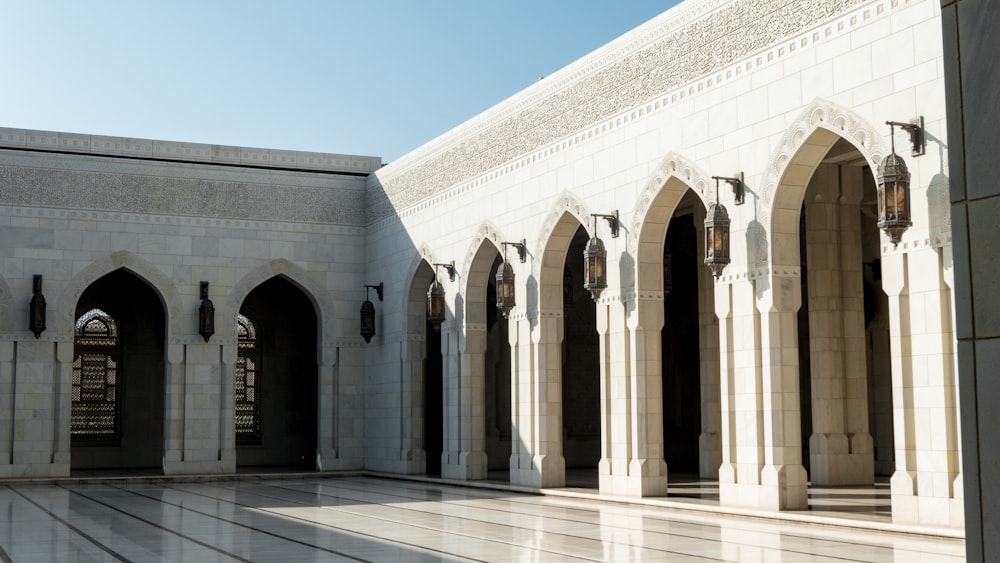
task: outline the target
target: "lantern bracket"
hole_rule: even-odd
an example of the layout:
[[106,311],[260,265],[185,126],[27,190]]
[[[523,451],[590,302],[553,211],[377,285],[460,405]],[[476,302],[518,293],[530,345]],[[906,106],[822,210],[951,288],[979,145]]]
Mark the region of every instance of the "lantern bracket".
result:
[[924,155],[926,151],[926,136],[924,126],[924,117],[922,115],[912,119],[908,122],[886,121],[886,124],[891,126],[891,135],[894,135],[893,127],[899,127],[907,132],[909,136],[911,145],[911,156],[914,157]]
[[435,270],[438,266],[446,267],[445,268],[448,273],[450,281],[454,282],[457,272],[454,260],[449,263],[434,263]]
[[745,203],[745,192],[744,173],[741,171],[737,177],[733,177],[713,176],[712,178],[716,180],[718,187],[718,181],[726,181],[732,188],[736,205],[741,205]]
[[[519,258],[521,263],[525,263],[527,257],[526,240],[522,238],[520,242],[501,242],[501,244],[504,248],[504,249],[508,246],[514,246],[517,250]],[[506,261],[506,256],[504,256],[504,260]]]
[[[619,211],[616,209],[613,214],[607,214],[591,213],[591,217],[601,217],[608,221],[611,230],[612,238],[618,238],[620,226]],[[596,235],[596,227],[595,229],[595,237]]]
[[365,285],[366,291],[366,301],[368,298],[368,289],[375,289],[378,297],[379,301],[383,301],[384,284],[381,282],[376,285]]

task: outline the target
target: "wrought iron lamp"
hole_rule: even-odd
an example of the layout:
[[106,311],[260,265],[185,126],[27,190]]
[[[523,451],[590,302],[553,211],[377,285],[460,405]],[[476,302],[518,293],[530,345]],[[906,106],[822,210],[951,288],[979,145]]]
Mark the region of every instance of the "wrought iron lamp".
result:
[[435,271],[435,275],[429,287],[427,297],[427,321],[431,324],[435,331],[439,330],[442,323],[445,317],[445,304],[443,287],[437,277],[437,268],[441,266],[445,267],[449,275],[450,280],[454,281],[456,275],[456,271],[454,261],[448,264],[441,264],[437,263],[433,264]]
[[734,203],[737,205],[742,205],[745,201],[745,192],[744,173],[740,172],[738,177],[732,177],[712,176],[717,182],[717,187],[719,180],[727,182],[731,186],[734,197]]
[[718,278],[724,269],[730,262],[730,221],[727,210],[719,201],[718,189],[720,177],[713,177],[716,181],[716,201],[709,206],[708,213],[705,220],[705,257],[704,262],[713,272],[714,277]]
[[46,302],[42,292],[42,284],[43,276],[37,274],[33,276],[33,291],[29,306],[29,328],[34,335],[37,340],[46,328]]
[[506,250],[507,246],[513,246],[517,248],[520,261],[524,264],[527,255],[525,239],[522,239],[519,243],[505,242],[501,243],[504,250],[503,262],[498,268],[496,276],[496,306],[501,312],[506,319],[510,311],[515,305],[515,276],[512,267],[506,257]]
[[199,334],[203,337],[205,342],[209,342],[210,337],[215,333],[214,320],[215,313],[214,306],[208,295],[209,281],[200,281],[200,294],[201,302],[199,308]]
[[382,282],[377,285],[365,285],[366,291],[366,299],[362,304],[360,310],[360,335],[364,338],[366,343],[369,343],[372,337],[376,334],[375,325],[375,309],[373,304],[369,298],[369,289],[375,289],[379,300],[383,301],[383,294],[384,286]]
[[886,122],[890,127],[891,152],[881,163],[877,182],[878,202],[878,227],[888,235],[894,246],[898,245],[904,232],[912,225],[910,204],[910,174],[904,160],[895,153],[894,132],[896,125],[909,132],[912,144],[911,155],[916,156],[924,154],[924,145],[923,118],[919,117],[914,123]]
[[603,290],[607,288],[606,263],[607,253],[603,242],[597,235],[597,216],[608,220],[613,239],[618,237],[620,224],[618,210],[612,214],[591,214],[594,219],[594,236],[589,241],[584,252],[584,286],[591,294],[593,299],[597,302]]

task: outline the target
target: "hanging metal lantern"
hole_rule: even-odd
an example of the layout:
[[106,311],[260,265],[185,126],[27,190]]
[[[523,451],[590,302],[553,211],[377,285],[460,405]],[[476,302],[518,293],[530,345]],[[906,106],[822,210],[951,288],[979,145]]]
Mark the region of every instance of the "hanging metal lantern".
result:
[[427,321],[431,324],[435,331],[439,330],[442,323],[445,317],[444,311],[445,307],[444,295],[444,291],[442,286],[435,276],[429,287],[427,295]]
[[718,180],[717,178],[716,202],[710,205],[705,221],[705,257],[704,262],[713,272],[714,277],[718,278],[724,269],[730,262],[730,221],[727,210],[718,200]]
[[618,209],[612,214],[590,214],[594,218],[594,237],[589,240],[584,252],[584,286],[591,294],[594,301],[598,300],[603,290],[607,288],[606,262],[607,252],[603,242],[597,235],[597,217],[601,217],[608,221],[613,238],[618,238],[620,225]]
[[206,343],[215,332],[214,323],[214,306],[212,302],[208,297],[209,282],[205,281],[200,281],[200,295],[201,301],[199,309],[199,333],[203,338]]
[[366,299],[362,304],[360,310],[360,335],[364,338],[366,343],[369,343],[372,337],[376,334],[375,325],[375,309],[373,304],[369,299],[369,289],[375,289],[379,300],[383,300],[383,283],[376,285],[366,285]]
[[497,270],[496,277],[496,306],[501,312],[506,319],[510,311],[515,306],[515,275],[512,267],[509,262],[504,261]]
[[33,275],[33,292],[29,307],[29,328],[37,340],[40,335],[46,328],[46,301],[42,293],[42,275]]
[[435,271],[435,276],[428,290],[427,299],[427,321],[431,324],[435,331],[440,330],[440,326],[445,317],[445,296],[443,287],[437,278],[437,268],[441,266],[445,267],[451,281],[455,281],[455,277],[457,272],[453,261],[450,263],[437,263],[433,264]]
[[894,128],[895,122],[887,122],[891,129],[891,152],[882,162],[879,168],[879,175],[877,183],[878,207],[878,227],[886,233],[895,247],[900,242],[902,235],[912,224],[909,204],[910,198],[910,175],[905,162],[894,150]]
[[593,299],[597,301],[604,289],[607,289],[606,264],[606,259],[607,253],[603,241],[595,235],[589,241],[585,249],[584,256],[585,263],[584,266],[584,286],[591,294]]

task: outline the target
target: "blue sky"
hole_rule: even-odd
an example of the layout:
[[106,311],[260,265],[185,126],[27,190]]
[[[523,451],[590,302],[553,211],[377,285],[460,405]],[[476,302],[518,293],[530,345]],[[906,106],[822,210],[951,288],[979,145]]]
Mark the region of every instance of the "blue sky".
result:
[[205,143],[381,156],[386,163],[415,148],[672,7],[678,0],[507,0],[497,3],[479,0],[232,1],[0,0],[0,126]]

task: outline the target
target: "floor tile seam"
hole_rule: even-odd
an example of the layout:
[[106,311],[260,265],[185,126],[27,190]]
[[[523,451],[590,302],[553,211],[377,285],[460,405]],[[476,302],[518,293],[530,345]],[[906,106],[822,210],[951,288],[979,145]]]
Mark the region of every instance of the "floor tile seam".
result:
[[[458,516],[440,511],[436,512],[417,509],[406,509],[429,515],[446,518],[454,518],[464,521],[472,521],[480,524],[501,526],[505,528],[516,528],[529,532],[535,528],[506,524],[500,524],[486,520],[464,516]],[[718,539],[680,533],[676,531],[652,530],[647,528],[642,531],[647,534],[658,534],[664,540],[675,539],[696,542],[703,542],[711,546]],[[829,549],[840,549],[846,547],[866,546],[871,545],[835,538],[822,538]],[[568,532],[552,530],[544,533],[570,538],[592,540],[590,536],[582,536]],[[660,548],[654,548],[644,545],[629,544],[624,544],[631,548],[651,549],[658,552],[674,553],[680,555],[693,555],[686,552],[682,553]],[[588,522],[558,518],[569,524],[581,524],[591,526],[600,529],[605,528],[606,524],[599,522]],[[613,528],[626,534],[635,530],[627,525]],[[304,495],[313,495],[308,491],[301,491],[293,489],[286,489]],[[739,542],[739,547],[754,548],[752,544]],[[795,550],[788,550],[794,553],[808,555],[811,553]],[[806,540],[807,536],[795,535],[790,537]],[[884,550],[893,548],[886,546],[877,546],[876,549]],[[711,527],[711,524],[697,524],[703,528]],[[353,514],[357,512],[337,509],[346,513]],[[444,504],[438,501],[430,501],[434,504]],[[547,521],[554,518],[550,516],[546,516]],[[292,499],[286,499],[290,502],[298,502]],[[315,508],[329,508],[323,505]],[[363,516],[372,517],[369,512]],[[582,511],[588,511],[591,509],[578,509]],[[360,502],[365,502],[358,499],[351,499]],[[399,517],[398,522],[405,521]],[[663,522],[668,522],[664,517]],[[440,532],[446,531],[441,528]],[[416,499],[422,501],[427,499]],[[732,544],[737,542],[728,542]]]
[[205,516],[236,527],[240,527],[286,541],[299,544],[306,547],[360,561],[363,561],[363,559],[344,553],[317,545],[304,542],[300,540],[283,535],[246,524],[239,523],[229,519],[186,506],[141,494],[136,492],[125,489],[117,489],[138,496],[139,496],[158,503],[176,507],[181,510]]
[[7,487],[12,491],[34,506],[43,513],[48,515],[57,522],[75,534],[81,537],[92,544],[96,548],[106,553],[118,561],[127,561],[129,560],[116,551],[85,532],[66,520],[51,512],[44,507],[13,487]]
[[[343,531],[349,533],[379,540],[388,540],[385,536],[377,535],[359,530],[354,530],[317,521],[297,516],[286,514],[273,510],[243,503],[232,502],[233,505],[264,513],[291,519],[310,524],[316,526]],[[454,554],[446,552],[436,548],[400,540],[390,540],[395,544],[439,554],[446,555],[458,556]],[[384,519],[374,518],[365,515],[364,517],[374,520],[386,521]],[[207,498],[222,500],[210,495],[202,494]],[[407,524],[417,529],[425,529],[427,528]],[[475,558],[460,556],[467,559],[476,560]],[[201,494],[193,492],[188,491],[188,494]],[[322,507],[312,507],[317,509]]]
[[[480,534],[457,533],[444,528],[437,528],[430,525],[418,525],[399,518],[390,518],[383,516],[373,516],[372,514],[349,510],[337,509],[338,512],[415,528],[480,540],[485,542],[505,544],[517,547],[523,545],[512,541],[502,541]],[[517,529],[528,535],[539,532],[537,529],[496,523],[487,521],[473,520],[478,523],[499,526],[508,529]],[[684,556],[688,556],[692,554],[672,551],[665,549],[629,544],[629,547],[645,549],[661,554],[672,554]],[[580,536],[562,532],[543,532],[551,535],[565,537],[570,539],[603,542],[588,536]],[[449,518],[453,518],[463,521],[473,521],[472,519],[453,516],[420,510],[412,510],[428,515]],[[279,500],[285,500],[289,502],[299,502],[305,507],[315,508],[323,510],[333,510],[329,507],[309,505],[293,499],[278,497]],[[699,538],[687,538],[706,542],[711,544],[711,540],[703,540]],[[294,492],[304,494],[309,494],[308,492],[291,490]],[[534,551],[552,552],[549,550],[544,550],[537,549]],[[580,555],[575,555],[579,557],[587,557]],[[622,529],[629,532],[628,528]]]
[[[806,526],[818,525],[825,527],[847,531],[852,529],[908,536],[939,539],[940,535],[928,532],[921,528],[914,532],[900,532],[897,528],[901,525],[895,524],[889,529],[875,529],[871,526],[844,526],[842,518],[832,517],[826,517],[831,523],[823,522],[824,517],[812,515],[808,518],[777,518],[771,517],[771,513],[765,512],[763,516],[759,516],[755,513],[741,514],[733,514],[726,510],[712,511],[691,510],[687,504],[680,506],[672,506],[677,503],[651,502],[635,502],[635,499],[625,498],[616,498],[593,494],[565,493],[561,491],[545,490],[541,493],[531,493],[536,496],[559,498],[581,499],[598,504],[606,504],[605,501],[610,500],[615,504],[626,506],[646,506],[655,508],[678,509],[684,512],[699,513],[706,513],[711,516],[723,516],[748,517],[757,522],[768,523],[790,522]],[[448,486],[460,488],[465,488],[462,484],[442,483],[430,481],[440,486]],[[962,537],[955,537],[943,536],[949,540],[962,540]],[[838,541],[850,546],[852,542],[832,539],[828,541]],[[399,481],[397,478],[389,481]],[[665,515],[661,518],[668,519]],[[787,531],[781,532],[787,535]]]
[[183,533],[158,524],[145,518],[140,517],[114,506],[93,498],[78,491],[66,488],[69,493],[79,496],[89,501],[106,507],[109,509],[122,514],[128,517],[178,537],[239,561],[243,561],[248,563],[252,563],[250,560],[207,543]]

